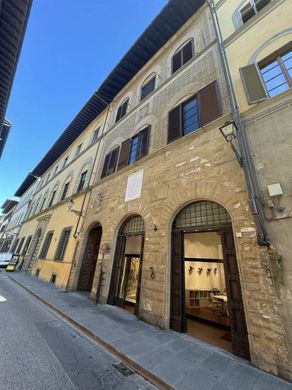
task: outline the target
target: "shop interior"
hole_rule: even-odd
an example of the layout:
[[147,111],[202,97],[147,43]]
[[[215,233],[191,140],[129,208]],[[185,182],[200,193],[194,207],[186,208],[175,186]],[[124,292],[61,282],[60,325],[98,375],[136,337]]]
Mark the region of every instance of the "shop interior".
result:
[[217,232],[206,232],[184,233],[184,256],[185,290],[185,311],[187,319],[187,333],[197,338],[230,351],[232,350],[230,335],[230,327],[228,311],[228,300],[226,292],[226,287],[224,270],[222,246],[220,236]]
[[142,237],[140,234],[135,236],[127,236],[125,249],[124,260],[122,266],[121,280],[120,284],[119,293],[119,297],[124,301],[123,308],[133,313],[137,299],[137,291],[139,275],[140,261],[141,249]]

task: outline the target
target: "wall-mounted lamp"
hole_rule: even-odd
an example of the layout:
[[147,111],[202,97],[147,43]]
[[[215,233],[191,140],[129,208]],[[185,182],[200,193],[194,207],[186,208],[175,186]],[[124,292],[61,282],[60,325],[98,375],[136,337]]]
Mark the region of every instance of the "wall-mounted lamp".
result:
[[200,267],[197,269],[198,274],[201,275],[203,271],[203,269],[204,268]]
[[225,122],[225,124],[219,128],[220,131],[224,138],[225,138],[226,142],[229,142],[233,151],[234,152],[239,163],[242,168],[243,164],[243,160],[238,151],[235,147],[233,143],[233,142],[236,138],[236,133],[238,130],[238,129],[234,121],[228,121],[230,122]]
[[74,203],[73,199],[70,199],[67,204],[68,208],[68,212],[71,212],[77,215],[78,216],[82,216],[82,215],[81,211],[80,211],[73,209]]
[[192,274],[194,269],[194,267],[190,266],[189,265],[188,272],[190,274]]

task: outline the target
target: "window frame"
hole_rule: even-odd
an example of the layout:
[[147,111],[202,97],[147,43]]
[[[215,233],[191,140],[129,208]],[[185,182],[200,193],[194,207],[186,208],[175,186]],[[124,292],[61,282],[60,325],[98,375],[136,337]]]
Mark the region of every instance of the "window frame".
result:
[[[44,240],[44,242],[41,249],[40,253],[38,257],[40,259],[46,259],[48,252],[49,249],[53,238],[54,233],[53,229],[52,231],[48,231]],[[50,237],[50,241],[49,239]]]
[[[72,228],[73,227],[67,227],[63,229],[61,233],[55,255],[54,260],[57,261],[64,261],[64,259],[68,245]],[[68,236],[67,234],[68,232]]]
[[[106,154],[104,158],[104,162],[101,175],[101,179],[102,179],[116,172],[119,158],[120,146],[115,146],[110,152]],[[110,164],[112,160],[112,154],[115,153],[116,153],[115,158],[115,160],[112,168],[110,168]]]
[[[153,75],[150,80],[143,84],[141,88],[140,97],[140,102],[142,101],[155,90],[156,84],[156,75]],[[152,89],[144,95],[143,96],[143,91],[153,82],[154,82],[153,85],[153,89]]]
[[[245,4],[238,9],[238,15],[242,24],[243,25],[247,23],[255,16],[260,12],[267,6],[274,1],[272,0],[266,0],[270,2],[269,3],[265,5],[260,9],[257,8],[257,5],[255,0],[248,0]],[[252,16],[245,21],[243,20],[243,16],[241,11],[245,8],[248,4],[250,4],[252,9],[253,9],[254,13]]]
[[[282,57],[291,52],[291,59],[292,57],[292,45],[290,41],[288,44],[276,51],[271,54],[262,60],[257,63],[261,77],[269,98],[272,98],[292,88],[292,76],[290,76],[289,72],[290,69],[287,68]],[[275,95],[271,96],[269,92],[277,88],[282,85],[279,85],[269,90],[268,89],[266,83],[263,76],[262,69],[272,64],[274,61],[279,67],[281,71],[277,76],[273,77],[270,81],[274,78],[278,77],[280,74],[284,76],[285,81],[288,85],[288,89],[285,91],[280,92]]]
[[[87,169],[83,169],[80,175],[79,181],[77,189],[77,193],[83,190],[84,189],[87,178],[87,175],[89,171],[88,167]],[[83,179],[84,177],[84,181]]]
[[[62,201],[67,198],[68,188],[69,190],[70,184],[70,180],[69,180],[65,182],[61,196],[60,201]],[[66,193],[65,191],[66,188]]]
[[100,125],[98,128],[94,130],[92,137],[92,139],[91,143],[94,143],[99,137],[100,129]]
[[123,101],[119,106],[117,110],[117,112],[115,122],[116,123],[122,119],[127,113],[128,111],[129,101],[129,97],[123,100]]
[[83,143],[81,143],[77,146],[76,150],[75,157],[76,158],[80,155]]
[[58,189],[59,188],[55,187],[52,192],[49,204],[48,203],[48,208],[52,207],[54,203],[53,203]]
[[[151,126],[146,126],[131,138],[131,141],[129,150],[128,161],[127,165],[135,164],[139,160],[147,155],[148,155],[149,150],[150,138]],[[130,161],[132,148],[134,138],[135,139],[138,138],[138,141],[135,156],[135,160],[132,162]],[[143,138],[143,134],[146,130],[146,128],[148,132],[147,137],[146,151],[145,154],[142,155],[142,151],[141,150],[143,143],[142,144]]]
[[[192,59],[195,55],[195,50],[194,39],[192,38],[190,38],[181,45],[174,53],[171,58],[171,74],[174,74]],[[191,51],[192,53],[190,58],[186,60],[184,58],[184,50],[190,43],[191,45]],[[180,66],[176,69],[174,71],[175,65],[174,67],[175,58],[179,53],[180,55]]]

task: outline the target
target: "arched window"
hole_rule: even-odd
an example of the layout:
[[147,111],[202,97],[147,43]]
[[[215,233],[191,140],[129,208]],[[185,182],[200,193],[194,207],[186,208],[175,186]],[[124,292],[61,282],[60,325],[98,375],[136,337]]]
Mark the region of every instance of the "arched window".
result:
[[128,98],[119,106],[116,117],[116,121],[114,122],[118,122],[122,117],[126,115],[128,107],[129,102],[129,98]]
[[186,63],[194,56],[194,44],[192,39],[187,42],[180,48],[177,51],[172,58],[172,73],[174,73]]
[[144,82],[141,88],[141,95],[140,99],[141,101],[149,95],[155,89],[156,75],[151,75],[150,79],[149,76]]
[[79,183],[77,188],[77,192],[81,191],[85,186],[86,181],[87,179],[88,171],[89,167],[87,163],[83,168],[81,172]]
[[68,177],[65,182],[62,193],[60,201],[61,199],[61,201],[65,199],[66,199],[67,195],[68,197],[68,192],[72,178],[70,177]]
[[45,204],[47,199],[48,192],[46,192],[44,196],[41,204],[40,211],[41,211],[45,208]]
[[48,207],[51,207],[53,205],[55,197],[57,192],[58,186],[55,186],[52,192],[50,200]]

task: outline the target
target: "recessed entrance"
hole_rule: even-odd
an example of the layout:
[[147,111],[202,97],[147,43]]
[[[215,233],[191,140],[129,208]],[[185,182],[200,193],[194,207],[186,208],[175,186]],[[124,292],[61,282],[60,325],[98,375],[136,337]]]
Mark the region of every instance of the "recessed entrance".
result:
[[144,220],[139,216],[133,216],[125,221],[120,230],[118,235],[116,249],[113,266],[112,275],[109,294],[108,303],[119,306],[137,315],[138,314],[140,291],[143,249],[144,243]]
[[84,291],[91,292],[92,286],[97,260],[102,234],[102,229],[100,225],[90,230],[88,237],[83,259],[79,276],[77,287],[77,291]]
[[241,290],[230,216],[222,206],[212,202],[200,201],[185,207],[177,216],[173,224],[172,237],[171,291],[171,312],[170,327],[180,332],[185,332],[197,338],[230,351],[237,355],[249,359],[249,348]]

